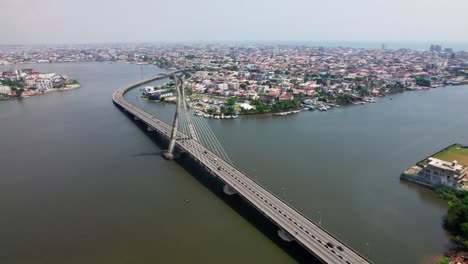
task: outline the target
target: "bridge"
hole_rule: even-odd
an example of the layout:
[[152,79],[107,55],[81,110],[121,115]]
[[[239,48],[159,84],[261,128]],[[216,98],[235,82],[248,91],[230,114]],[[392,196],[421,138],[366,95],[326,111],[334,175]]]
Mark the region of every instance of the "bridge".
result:
[[[176,77],[177,104],[175,120],[172,126],[168,124],[149,113],[126,101],[123,96],[127,91],[147,83],[172,76],[181,71],[177,71],[152,77],[121,88],[114,92],[113,101],[118,107],[132,115],[135,120],[139,120],[147,125],[149,131],[155,131],[170,142],[168,151],[164,153],[165,158],[170,159],[177,158],[179,154],[187,155],[224,184],[223,192],[229,195],[239,195],[278,227],[278,234],[282,239],[290,242],[294,240],[323,263],[372,263],[368,259],[337,238],[320,226],[314,223],[306,217],[235,167],[229,159],[206,146],[196,136],[193,125],[189,122],[185,133],[177,129],[179,110],[180,106],[185,104],[183,80]],[[189,116],[185,115],[186,120],[190,120]]]

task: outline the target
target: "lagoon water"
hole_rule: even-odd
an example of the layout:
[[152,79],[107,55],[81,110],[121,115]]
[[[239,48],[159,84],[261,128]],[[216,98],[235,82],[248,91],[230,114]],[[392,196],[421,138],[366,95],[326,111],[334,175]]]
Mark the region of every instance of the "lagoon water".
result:
[[[243,217],[176,163],[163,160],[159,154],[161,148],[111,103],[112,92],[122,85],[162,71],[156,67],[105,63],[25,65],[36,70],[64,73],[80,81],[83,88],[19,100],[0,101],[0,263],[220,263],[296,263],[295,259]],[[399,180],[399,174],[419,160],[454,142],[468,143],[468,85],[405,93],[379,99],[377,104],[344,107],[324,112],[304,112],[289,116],[259,116],[225,120],[207,120],[236,165],[315,221],[322,217],[322,226],[377,263],[423,263],[443,253],[450,244],[448,234],[442,229],[442,220],[447,209],[446,202],[438,198],[431,190]],[[136,89],[126,95],[127,100],[168,121],[173,117],[174,105],[164,105],[141,100]]]

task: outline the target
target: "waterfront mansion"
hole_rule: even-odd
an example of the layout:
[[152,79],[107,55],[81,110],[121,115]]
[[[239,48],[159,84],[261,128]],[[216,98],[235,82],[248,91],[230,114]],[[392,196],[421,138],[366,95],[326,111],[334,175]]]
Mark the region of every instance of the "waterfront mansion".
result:
[[453,188],[461,188],[467,180],[468,171],[468,167],[458,163],[457,161],[449,162],[432,157],[428,158],[427,165],[420,171],[420,175],[434,185],[441,185]]

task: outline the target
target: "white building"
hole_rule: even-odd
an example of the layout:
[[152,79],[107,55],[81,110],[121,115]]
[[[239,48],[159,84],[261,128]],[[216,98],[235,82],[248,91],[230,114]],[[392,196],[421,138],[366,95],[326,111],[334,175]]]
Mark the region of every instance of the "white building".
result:
[[253,109],[253,107],[249,104],[245,103],[241,103],[243,104],[240,104],[240,106],[242,109],[249,110]]
[[155,87],[151,86],[146,86],[143,88],[144,94],[150,94],[155,92]]
[[3,86],[0,81],[0,94],[9,94],[11,92],[11,88],[8,86]]
[[228,90],[228,84],[224,83],[220,83],[222,84],[218,84],[218,89],[224,90]]
[[232,82],[228,84],[228,89],[230,90],[234,90],[234,91],[239,89],[239,83],[237,82]]
[[430,182],[435,185],[443,185],[449,187],[456,188],[460,188],[467,179],[466,179],[468,172],[468,167],[460,164],[459,165],[457,161],[449,162],[442,160],[436,158],[430,157],[427,164],[422,171],[422,175]]
[[53,84],[51,80],[49,79],[36,79],[35,82],[34,86],[40,91],[45,91],[53,88]]

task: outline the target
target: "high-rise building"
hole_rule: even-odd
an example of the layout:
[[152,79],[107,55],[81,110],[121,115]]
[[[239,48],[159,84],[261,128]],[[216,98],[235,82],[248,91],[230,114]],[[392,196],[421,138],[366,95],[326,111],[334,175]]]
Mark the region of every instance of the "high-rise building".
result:
[[430,47],[430,51],[435,52],[441,52],[442,48],[442,46],[440,45],[436,45],[432,44]]

